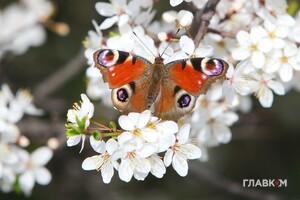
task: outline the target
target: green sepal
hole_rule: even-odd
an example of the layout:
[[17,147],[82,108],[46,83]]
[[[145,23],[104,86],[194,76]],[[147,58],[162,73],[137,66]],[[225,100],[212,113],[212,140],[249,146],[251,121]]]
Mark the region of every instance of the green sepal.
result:
[[92,135],[94,138],[94,139],[99,141],[103,139],[102,138],[101,132],[97,131],[94,131],[92,134]]
[[117,126],[115,122],[114,121],[110,121],[109,124],[109,129],[110,127],[113,131],[114,132],[118,131],[117,130]]

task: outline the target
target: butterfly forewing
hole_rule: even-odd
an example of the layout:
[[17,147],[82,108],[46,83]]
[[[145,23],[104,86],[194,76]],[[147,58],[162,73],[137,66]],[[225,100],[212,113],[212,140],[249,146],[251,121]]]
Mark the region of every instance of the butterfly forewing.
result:
[[141,112],[149,108],[148,95],[152,80],[153,68],[151,63],[145,59],[138,56],[133,55],[127,52],[107,49],[100,49],[94,53],[94,61],[96,65],[100,70],[105,81],[108,82],[109,86],[112,90],[112,100],[115,107],[119,110],[125,113],[130,112]]

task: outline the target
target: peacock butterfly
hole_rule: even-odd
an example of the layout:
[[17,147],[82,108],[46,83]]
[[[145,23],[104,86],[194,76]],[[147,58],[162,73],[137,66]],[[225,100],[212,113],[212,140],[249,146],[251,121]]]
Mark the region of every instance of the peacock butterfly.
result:
[[197,97],[206,91],[209,86],[215,81],[224,77],[228,69],[228,65],[224,60],[213,58],[202,57],[178,60],[172,62],[164,65],[162,57],[156,57],[154,64],[143,58],[127,52],[109,49],[99,49],[94,54],[94,59],[97,68],[99,68],[103,76],[104,81],[108,82],[109,86],[112,90],[111,98],[114,105],[118,110],[125,113],[132,112],[141,112],[149,108],[154,104],[154,114],[163,119],[177,120],[181,117],[188,113],[194,108]]

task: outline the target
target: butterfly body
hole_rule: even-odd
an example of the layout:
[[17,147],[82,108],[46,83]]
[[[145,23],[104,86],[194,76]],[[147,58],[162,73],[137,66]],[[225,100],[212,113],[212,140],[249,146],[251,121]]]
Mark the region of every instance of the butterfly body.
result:
[[156,57],[154,64],[141,57],[126,52],[108,49],[100,49],[94,53],[94,60],[97,66],[100,70],[103,76],[104,81],[108,82],[109,86],[112,90],[112,100],[115,107],[120,111],[124,113],[133,112],[140,112],[153,106],[155,115],[161,118],[166,119],[178,120],[181,117],[192,110],[195,104],[196,99],[200,94],[205,92],[210,85],[216,80],[224,77],[228,67],[226,62],[218,59],[202,58],[195,58],[178,60],[164,65],[162,57]]

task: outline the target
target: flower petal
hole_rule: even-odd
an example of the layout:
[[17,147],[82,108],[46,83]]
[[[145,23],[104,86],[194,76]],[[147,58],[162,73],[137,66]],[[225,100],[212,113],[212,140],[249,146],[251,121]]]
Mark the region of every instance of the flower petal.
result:
[[284,87],[280,82],[271,80],[269,82],[268,80],[268,84],[267,82],[269,88],[270,88],[278,95],[283,95],[285,94],[285,90]]
[[227,143],[231,140],[232,136],[230,129],[228,127],[221,123],[215,123],[213,126],[213,131],[217,140],[219,141],[217,142],[223,143]]
[[129,160],[128,159],[125,159],[121,160],[121,163],[119,167],[119,178],[124,181],[127,182],[128,182],[132,179],[133,173],[133,168],[132,168]]
[[239,31],[237,35],[237,37],[236,35],[238,41],[241,46],[249,46],[251,42],[249,33],[245,31]]
[[103,162],[103,159],[98,155],[90,157],[89,157],[84,160],[82,164],[82,169],[87,170],[85,171],[93,170],[97,169],[98,164],[101,162]]
[[50,182],[52,178],[51,174],[48,169],[47,169],[43,167],[41,168],[37,168],[39,169],[35,170],[35,176],[36,182],[40,184],[41,185],[48,185]]
[[137,123],[136,127],[141,129],[142,128],[143,128],[147,125],[150,120],[151,116],[151,112],[149,110],[145,110],[147,111],[142,112],[139,117]]
[[184,1],[182,0],[170,0],[170,5],[174,7],[182,3]]
[[129,117],[125,115],[123,115],[119,117],[118,122],[121,128],[125,130],[130,131],[134,130],[135,126],[135,125]]
[[21,189],[26,195],[30,195],[32,190],[34,186],[34,176],[32,172],[30,171],[28,172],[26,172],[19,177],[19,184]]
[[151,166],[151,172],[154,176],[158,178],[162,178],[165,173],[166,173],[166,169],[164,164],[163,162],[158,155],[154,155],[149,158],[149,159]]
[[31,154],[31,158],[34,163],[40,166],[46,165],[49,162],[53,155],[53,151],[50,148],[46,147],[41,147],[37,149]]
[[202,153],[200,149],[196,146],[192,144],[186,144],[181,146],[181,152],[184,153],[185,156],[189,159],[197,159],[201,157]]
[[178,132],[178,127],[177,123],[176,123],[173,121],[164,121],[156,125],[157,130],[162,132],[164,134],[174,134]]
[[271,107],[273,102],[273,97],[274,99],[272,91],[268,88],[266,88],[264,92],[260,97],[259,95],[259,101],[263,107],[267,108]]
[[249,50],[245,48],[241,47],[239,48],[233,49],[232,53],[232,57],[236,60],[243,60],[247,58],[251,55]]
[[136,154],[143,158],[146,158],[152,155],[153,154],[157,151],[157,147],[155,145],[149,144],[144,144],[142,148],[137,151]]
[[254,67],[258,68],[262,68],[265,63],[265,55],[263,53],[259,52],[254,52],[252,55],[251,60],[254,66]]
[[119,17],[118,16],[114,16],[106,19],[100,24],[99,29],[101,30],[105,30],[111,27],[117,22],[118,22]]
[[105,152],[105,142],[102,140],[97,140],[92,136],[90,136],[90,144],[94,151],[99,152],[97,153],[101,153],[100,154]]
[[181,48],[186,54],[191,55],[192,55],[195,49],[195,45],[192,39],[188,37],[185,35],[181,37],[179,43]]
[[69,147],[74,146],[78,144],[79,144],[79,143],[81,140],[81,135],[77,135],[75,136],[69,137],[67,141],[67,146]]
[[106,143],[105,147],[107,152],[108,152],[109,155],[111,155],[118,149],[118,145],[117,141],[111,138],[112,139],[109,139]]
[[184,124],[180,129],[178,134],[177,135],[178,143],[180,144],[184,144],[188,142],[190,132],[190,128],[191,128],[190,124]]
[[184,27],[190,26],[192,22],[194,17],[192,13],[190,11],[184,10],[180,10],[177,16],[177,18],[179,22],[180,25]]
[[186,158],[181,154],[177,153],[175,153],[173,157],[173,160],[172,165],[175,170],[179,175],[183,177],[187,175],[188,173],[188,166]]
[[127,142],[131,140],[132,138],[133,140],[133,135],[129,132],[125,132],[121,133],[118,137],[118,141],[120,145],[122,145]]
[[282,66],[279,70],[279,75],[280,77],[283,82],[287,82],[291,80],[292,80],[293,74],[293,69],[290,65],[286,64]]
[[102,166],[101,171],[102,178],[104,183],[106,184],[110,183],[112,178],[114,174],[114,169],[112,164],[110,163],[106,163]]
[[170,149],[168,149],[165,154],[164,159],[164,163],[166,167],[170,166],[172,162],[173,156],[173,151]]
[[96,10],[100,15],[108,17],[112,16],[116,14],[116,11],[115,11],[113,6],[109,3],[99,2],[98,1],[95,5]]

